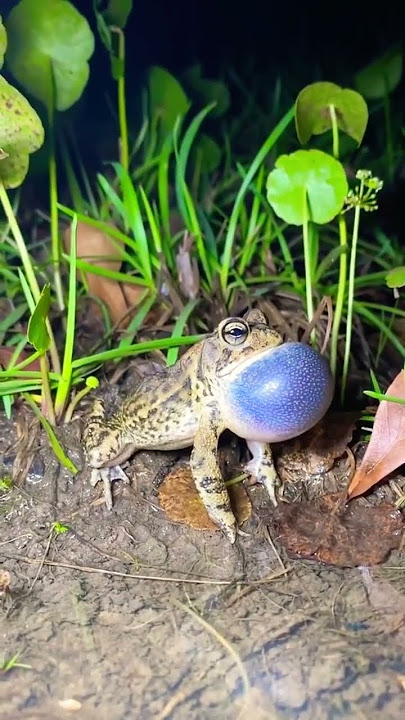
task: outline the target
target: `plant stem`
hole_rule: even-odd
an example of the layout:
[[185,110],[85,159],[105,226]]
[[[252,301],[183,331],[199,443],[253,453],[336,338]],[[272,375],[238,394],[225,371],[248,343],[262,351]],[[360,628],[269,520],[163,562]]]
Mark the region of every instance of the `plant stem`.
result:
[[337,160],[339,157],[339,131],[337,121],[335,105],[331,104],[330,103],[329,107],[332,129],[332,149],[333,155]]
[[46,432],[53,450],[57,458],[68,470],[74,474],[77,474],[78,470],[72,461],[66,455],[52,427],[47,419],[43,415],[31,396],[27,393],[23,393],[24,398],[40,421]]
[[71,421],[74,411],[79,402],[90,392],[93,391],[91,387],[86,386],[79,391],[71,401],[68,406],[64,415],[64,423],[67,424]]
[[[3,183],[0,180],[0,201],[16,243],[17,247],[32,294],[36,303],[38,302],[41,294],[32,264],[31,259],[26,247],[25,242],[15,216],[5,188]],[[47,330],[50,338],[50,353],[52,361],[52,368],[55,373],[60,373],[60,363],[52,328],[48,318],[46,321]]]
[[[351,248],[350,255],[349,281],[348,292],[348,302],[346,324],[346,337],[341,388],[341,402],[343,403],[344,400],[350,357],[352,330],[355,281],[356,261],[356,255],[359,227],[361,206],[360,203],[355,206]],[[364,187],[364,181],[362,178],[360,185],[359,197],[362,199]]]
[[[308,205],[306,188],[303,188],[303,246],[304,254],[305,274],[306,296],[307,314],[308,322],[311,322],[314,313],[312,287],[312,274],[311,251],[311,246],[309,234],[309,228]],[[315,327],[311,333],[311,340],[315,342]]]
[[39,357],[40,363],[41,376],[42,384],[42,409],[45,415],[49,421],[51,425],[55,426],[55,417],[51,393],[49,383],[49,379],[47,359],[45,353]]
[[48,111],[49,137],[50,141],[49,172],[49,189],[51,242],[55,292],[60,311],[64,311],[64,304],[63,291],[60,273],[60,250],[58,220],[58,202],[57,175],[55,151],[54,114],[53,102],[52,99]]
[[342,251],[339,258],[339,276],[335,309],[331,334],[331,342],[330,365],[333,378],[335,378],[336,374],[338,347],[339,333],[345,298],[346,288],[347,266],[347,227],[344,215],[341,213],[339,216],[339,240]]
[[125,37],[121,28],[112,25],[109,30],[118,34],[118,54],[119,74],[117,79],[118,101],[118,111],[120,132],[119,151],[120,163],[128,173],[129,167],[129,154],[128,131],[126,112],[125,83]]
[[[339,242],[342,251],[339,258],[339,271],[338,288],[332,327],[331,336],[330,366],[333,378],[336,377],[338,347],[339,333],[345,299],[347,270],[347,230],[346,221],[343,213],[339,213]],[[332,146],[333,156],[339,160],[339,131],[336,114],[336,110],[334,105],[330,103],[329,108],[332,130]]]
[[71,385],[72,371],[72,363],[75,332],[76,304],[76,270],[77,248],[77,215],[75,215],[71,225],[71,240],[69,270],[69,285],[68,304],[66,324],[66,332],[64,352],[62,367],[62,373],[58,385],[55,402],[55,410],[56,418],[59,420],[64,410]]

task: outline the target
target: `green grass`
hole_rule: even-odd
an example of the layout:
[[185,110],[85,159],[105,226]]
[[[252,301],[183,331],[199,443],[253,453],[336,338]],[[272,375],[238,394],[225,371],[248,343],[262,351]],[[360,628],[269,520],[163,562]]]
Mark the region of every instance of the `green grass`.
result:
[[[405,358],[405,347],[393,330],[393,320],[405,314],[393,301],[384,281],[389,270],[405,262],[402,248],[378,228],[378,213],[372,236],[363,237],[360,219],[361,202],[354,209],[354,221],[348,214],[321,228],[308,224],[305,236],[275,215],[266,198],[266,179],[278,154],[296,149],[297,141],[292,124],[295,109],[280,77],[273,88],[272,111],[266,115],[242,82],[238,88],[245,100],[240,117],[221,121],[221,162],[213,173],[205,173],[195,150],[215,107],[213,103],[176,121],[166,135],[162,137],[159,117],[146,114],[130,149],[122,88],[120,96],[120,136],[126,138],[120,162],[113,162],[94,180],[87,175],[74,136],[66,135],[56,138],[72,201],[71,206],[59,204],[56,193],[51,193],[51,217],[64,217],[72,223],[71,253],[55,251],[55,228],[47,262],[36,260],[36,248],[24,238],[7,191],[0,184],[0,198],[6,217],[0,249],[0,289],[9,302],[10,310],[0,323],[0,343],[15,350],[9,369],[0,370],[0,395],[9,416],[15,396],[22,395],[37,414],[59,459],[74,471],[60,447],[53,428],[64,419],[69,420],[81,399],[97,385],[94,376],[106,362],[115,363],[128,356],[164,350],[168,365],[176,361],[180,347],[195,343],[202,335],[187,335],[188,328],[204,329],[207,302],[216,301],[229,313],[241,296],[248,303],[267,294],[294,296],[311,312],[323,297],[330,297],[335,309],[331,346],[331,368],[341,379],[342,401],[350,367],[355,320],[378,331],[380,338],[374,364],[376,370],[388,342]],[[143,294],[125,332],[117,339],[104,307],[106,350],[96,344],[86,357],[74,357],[78,302],[89,292],[86,283],[76,283],[77,272],[90,273],[139,287]],[[107,234],[123,260],[122,268],[116,272],[96,265],[95,258],[77,257],[75,237],[79,220]],[[198,268],[198,295],[188,297],[179,283],[177,260],[185,238]],[[168,312],[168,326],[147,341],[137,343],[137,337],[151,311],[159,304]],[[242,129],[256,120],[268,131],[251,153],[233,151]],[[54,336],[53,310],[63,300],[62,318],[63,340]],[[56,256],[61,265],[62,288],[54,286],[52,268]],[[329,148],[332,138],[329,133],[314,140],[315,147]],[[353,148],[345,152],[342,141],[339,154],[348,162],[354,162]],[[362,150],[362,166],[373,166],[372,152]],[[34,359],[40,360],[40,371],[28,371],[26,367]],[[17,363],[20,351],[31,346],[29,358]],[[338,151],[336,126],[333,135],[333,151]],[[172,306],[171,293],[178,298],[175,311]],[[179,230],[172,230],[175,216]],[[23,329],[30,320],[29,332]],[[45,296],[49,286],[49,304]]]
[[16,669],[32,669],[32,666],[19,661],[20,653],[16,653],[16,654],[8,658],[5,654],[0,660],[0,673],[6,674]]

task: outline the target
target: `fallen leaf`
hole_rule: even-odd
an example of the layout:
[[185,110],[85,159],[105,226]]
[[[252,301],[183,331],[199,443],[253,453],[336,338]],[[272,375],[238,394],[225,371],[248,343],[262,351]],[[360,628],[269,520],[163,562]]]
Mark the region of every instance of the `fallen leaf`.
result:
[[[348,490],[348,497],[352,498],[363,494],[381,480],[405,462],[405,405],[383,400],[379,405],[375,416],[372,434],[363,459],[352,480]],[[405,374],[402,370],[396,377],[387,390],[386,395],[405,399]]]
[[[197,492],[189,464],[179,464],[168,473],[159,490],[158,497],[161,506],[171,520],[201,530],[219,531],[219,527],[209,518],[207,511]],[[232,508],[239,525],[243,524],[251,515],[251,504],[248,496],[242,485],[236,484],[228,488]]]
[[359,500],[347,504],[345,493],[332,493],[310,501],[295,503],[281,503],[274,512],[272,521],[277,539],[286,549],[290,556],[340,567],[355,567],[382,563],[390,551],[399,547],[404,529],[404,520],[400,511],[387,504],[376,506],[363,506]]
[[[7,369],[15,349],[5,346],[0,346],[0,366]],[[16,365],[25,360],[31,355],[32,355],[32,351],[30,352],[22,350],[18,355],[14,363]],[[24,368],[25,370],[34,371],[40,371],[40,362],[38,358]]]
[[[82,221],[77,222],[76,245],[77,257],[91,264],[114,271],[119,271],[121,267],[123,254],[120,248],[120,241],[115,239],[114,240],[101,230],[90,225]],[[71,240],[71,224],[65,228],[64,235],[64,243],[66,252],[70,252]]]
[[[129,283],[121,283],[106,277],[89,272],[85,273],[79,270],[78,275],[83,274],[89,287],[91,294],[103,301],[108,309],[112,322],[124,328],[131,318],[128,311],[136,306],[144,295],[146,288]],[[77,257],[92,265],[116,272],[120,271],[122,263],[122,252],[119,246],[120,241],[114,240],[101,230],[79,220],[77,224]],[[64,244],[66,251],[70,252],[71,238],[71,225],[64,230]]]

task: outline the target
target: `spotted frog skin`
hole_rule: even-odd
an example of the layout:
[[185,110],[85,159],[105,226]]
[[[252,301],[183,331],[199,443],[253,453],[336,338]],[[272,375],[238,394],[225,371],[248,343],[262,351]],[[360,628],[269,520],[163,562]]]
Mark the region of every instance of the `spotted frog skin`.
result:
[[84,433],[84,444],[87,462],[92,470],[91,481],[93,485],[102,479],[107,507],[112,508],[111,482],[116,479],[128,480],[120,465],[136,451],[142,449],[172,450],[192,446],[191,469],[198,492],[212,520],[217,523],[232,543],[236,538],[236,524],[218,462],[217,451],[219,437],[226,428],[245,440],[253,456],[247,468],[250,474],[266,488],[272,500],[276,505],[275,489],[279,483],[269,444],[296,437],[313,427],[324,415],[333,398],[333,382],[327,360],[309,346],[296,342],[283,343],[280,335],[268,327],[265,316],[258,310],[252,310],[243,318],[228,318],[211,334],[184,354],[177,364],[143,380],[116,413],[106,417],[102,401],[96,401]]
[[[176,364],[144,379],[111,417],[106,417],[103,403],[97,399],[84,431],[83,438],[87,464],[91,469],[91,483],[94,487],[100,479],[103,483],[106,506],[112,508],[111,482],[116,479],[128,480],[120,465],[139,449],[172,450],[193,446],[191,457],[191,468],[196,487],[209,515],[233,544],[236,536],[236,521],[230,506],[229,496],[218,464],[217,451],[219,437],[224,430],[229,429],[238,434],[238,420],[225,398],[225,387],[232,383],[233,376],[241,365],[251,362],[282,344],[282,336],[268,326],[265,316],[258,310],[251,310],[243,318],[229,318],[221,322],[216,330],[186,352]],[[275,488],[278,482],[270,447],[267,443],[249,439],[244,431],[240,436],[245,438],[253,457],[248,468],[257,481],[264,485],[275,503]]]

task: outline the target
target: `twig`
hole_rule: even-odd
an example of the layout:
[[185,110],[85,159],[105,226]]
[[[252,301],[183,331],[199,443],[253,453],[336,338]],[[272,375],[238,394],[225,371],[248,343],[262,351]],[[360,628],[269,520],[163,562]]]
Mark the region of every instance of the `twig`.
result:
[[[231,643],[212,626],[191,608],[185,605],[173,597],[172,602],[178,607],[191,616],[195,620],[221,644],[234,660],[239,670],[239,671],[244,689],[245,702],[246,704],[247,697],[251,689],[251,684],[244,665],[238,653]],[[239,715],[241,716],[242,708]]]
[[264,530],[267,542],[269,543],[277,560],[279,564],[283,574],[288,572],[287,571],[286,567],[284,564],[277,550],[271,537],[270,532],[268,526],[265,526],[265,530]]
[[127,573],[118,571],[90,566],[84,566],[72,563],[58,562],[42,558],[41,560],[18,555],[7,555],[8,559],[16,560],[30,564],[38,564],[67,569],[77,570],[91,574],[95,573],[119,577],[141,580],[194,584],[230,586],[237,584],[252,586],[262,585],[277,579],[289,572],[291,568],[285,568],[261,579],[252,581],[236,578],[229,580],[218,580],[210,578],[199,577],[194,579],[190,578],[156,576]]
[[[89,566],[78,565],[71,563],[58,562],[45,559],[45,556],[40,560],[30,558],[13,554],[12,559],[18,560],[30,564],[35,564],[40,563],[41,566],[37,574],[38,575],[43,565],[47,565],[67,569],[77,570],[91,574],[94,573],[140,580],[148,580],[166,582],[197,584],[220,585],[228,586],[234,584],[236,580],[229,580],[200,579],[195,579],[176,577],[170,577],[146,575],[134,574],[111,570]],[[241,582],[239,579],[237,582]]]
[[35,584],[41,572],[45,562],[46,562],[46,557],[49,551],[52,539],[53,533],[53,526],[52,526],[49,534],[47,544],[43,555],[40,561],[39,562],[39,566],[32,583],[28,590],[28,594],[32,591]]
[[186,699],[186,695],[183,691],[179,691],[173,695],[168,701],[155,720],[166,720],[173,712],[176,707]]
[[7,544],[12,543],[23,538],[27,537],[31,538],[33,534],[29,533],[25,533],[14,537],[0,542],[0,547]]

